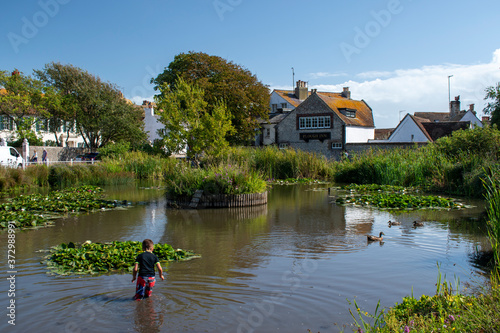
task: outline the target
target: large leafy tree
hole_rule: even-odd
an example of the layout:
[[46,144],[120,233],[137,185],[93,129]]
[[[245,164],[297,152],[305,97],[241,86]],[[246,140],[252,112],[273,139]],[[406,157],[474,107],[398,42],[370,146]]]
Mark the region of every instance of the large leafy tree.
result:
[[60,105],[56,105],[50,109],[54,118],[75,123],[77,131],[83,138],[86,144],[93,150],[102,147],[108,143],[122,141],[129,142],[134,145],[145,140],[145,134],[143,130],[142,113],[141,108],[126,100],[116,86],[108,82],[104,82],[98,77],[70,64],[53,63],[46,64],[44,69],[35,71],[36,75],[48,86],[52,87],[62,96]]
[[269,91],[267,86],[262,83],[248,70],[220,57],[198,52],[191,52],[178,54],[165,70],[151,81],[156,85],[154,89],[158,89],[164,84],[168,84],[172,92],[177,89],[176,81],[179,76],[188,83],[194,83],[205,92],[204,99],[208,104],[209,112],[217,105],[217,101],[224,101],[230,114],[235,131],[228,134],[227,140],[233,144],[245,144],[251,142],[255,134],[255,129],[259,128],[258,122],[259,118],[267,119],[269,104]]
[[47,116],[45,106],[47,98],[43,92],[43,86],[41,82],[23,74],[15,69],[11,74],[6,71],[0,71],[0,114],[8,119],[15,124],[16,134],[12,139],[22,140],[26,139],[32,144],[39,144],[41,140],[37,136],[33,129],[37,118]]
[[162,137],[163,142],[169,154],[178,153],[187,150],[188,157],[196,161],[200,153],[205,153],[217,156],[229,145],[224,136],[233,130],[229,113],[224,103],[216,100],[215,104],[210,106],[204,99],[204,90],[179,78],[175,83],[176,90],[172,90],[169,85],[165,83],[159,87],[161,94],[155,97],[156,104],[159,110],[159,121],[165,125],[165,130],[159,133]]
[[499,129],[500,127],[500,83],[497,83],[497,85],[486,88],[486,93],[485,100],[491,99],[492,101],[488,103],[486,107],[483,111],[487,114],[491,114],[491,124],[496,124]]

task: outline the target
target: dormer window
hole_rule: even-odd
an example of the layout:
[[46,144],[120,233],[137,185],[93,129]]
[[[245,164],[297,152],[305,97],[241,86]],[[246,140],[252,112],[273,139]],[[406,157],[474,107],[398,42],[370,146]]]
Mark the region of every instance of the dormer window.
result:
[[281,108],[283,109],[287,108],[287,103],[281,103]]
[[349,118],[356,118],[356,109],[340,108],[339,107],[339,111],[345,116]]

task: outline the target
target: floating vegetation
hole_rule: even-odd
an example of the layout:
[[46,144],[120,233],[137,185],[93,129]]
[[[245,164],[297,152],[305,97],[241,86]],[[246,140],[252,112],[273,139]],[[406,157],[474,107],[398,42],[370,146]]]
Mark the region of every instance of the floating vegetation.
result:
[[[79,246],[72,242],[67,244],[63,243],[50,249],[50,254],[45,258],[45,262],[52,273],[61,275],[80,274],[100,274],[115,271],[122,271],[131,272],[135,263],[136,256],[143,252],[142,247],[142,242],[134,241],[129,241],[121,242],[117,241],[106,243],[94,243],[87,241]],[[187,260],[200,257],[193,252],[180,249],[174,249],[170,244],[155,244],[153,253],[157,255],[161,262],[178,261]]]
[[347,204],[368,206],[372,206],[384,209],[415,209],[432,208],[436,209],[440,208],[449,209],[457,209],[464,208],[464,205],[458,202],[453,199],[430,195],[426,196],[422,196],[406,194],[386,193],[378,193],[374,194],[369,194],[365,195],[340,197],[336,199],[336,203],[341,204]]
[[359,192],[400,192],[405,193],[414,192],[418,192],[418,189],[413,187],[407,187],[390,185],[368,184],[352,184],[341,187],[342,189]]
[[49,226],[53,224],[51,220],[62,217],[68,214],[74,214],[84,212],[88,212],[100,209],[110,209],[123,204],[113,201],[107,201],[103,199],[102,188],[94,186],[82,186],[74,188],[69,188],[64,190],[51,192],[47,195],[36,194],[26,195],[21,195],[4,203],[0,204],[0,229],[7,228],[9,223],[13,224],[18,228],[27,228]]

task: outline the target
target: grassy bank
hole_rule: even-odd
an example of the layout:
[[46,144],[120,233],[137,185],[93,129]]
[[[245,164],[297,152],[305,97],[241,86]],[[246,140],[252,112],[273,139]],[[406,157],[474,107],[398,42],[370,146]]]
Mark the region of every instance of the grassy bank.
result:
[[453,136],[442,138],[424,147],[412,149],[399,149],[383,152],[376,152],[372,151],[362,155],[353,156],[351,160],[339,163],[334,166],[334,180],[341,183],[380,184],[404,186],[417,186],[433,192],[441,192],[453,195],[463,195],[473,197],[481,197],[485,194],[482,180],[486,175],[486,171],[498,164],[500,155],[500,131],[493,128],[477,128],[471,130],[454,132]]
[[412,295],[404,297],[401,303],[389,308],[386,312],[376,309],[374,315],[362,311],[354,301],[355,309],[350,310],[359,332],[500,332],[500,318],[498,314],[500,310],[500,194],[500,182],[496,176],[500,171],[498,165],[487,170],[482,170],[485,174],[483,181],[486,192],[485,197],[487,202],[488,226],[488,235],[493,251],[493,262],[489,286],[477,286],[480,290],[471,294],[462,294],[456,285],[454,291],[452,286],[438,275],[436,295],[431,296],[423,295],[418,299]]
[[[369,151],[362,154],[351,153],[350,159],[337,162],[318,154],[274,147],[231,147],[218,157],[208,156],[201,157],[201,169],[214,171],[222,166],[236,166],[245,174],[254,173],[269,181],[280,179],[313,179],[343,183],[392,185],[410,187],[419,187],[428,191],[473,197],[482,197],[485,192],[482,182],[488,171],[499,164],[500,150],[500,130],[488,127],[454,132],[453,136],[442,138],[424,147],[383,151]],[[140,152],[125,152],[109,158],[104,157],[100,163],[69,166],[68,165],[30,166],[26,171],[0,168],[0,191],[33,186],[45,186],[60,187],[86,184],[97,185],[122,184],[138,179],[153,179],[171,181],[173,176],[181,170],[186,173],[184,181],[200,182],[186,162]],[[500,179],[498,173],[491,176]]]

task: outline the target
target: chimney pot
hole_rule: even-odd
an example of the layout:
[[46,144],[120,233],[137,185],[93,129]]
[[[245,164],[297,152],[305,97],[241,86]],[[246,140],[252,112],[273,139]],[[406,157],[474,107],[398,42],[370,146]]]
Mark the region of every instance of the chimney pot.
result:
[[299,99],[300,100],[305,100],[308,96],[308,91],[307,82],[299,80],[296,83],[295,93],[295,97]]
[[351,92],[349,91],[349,87],[343,87],[343,91],[341,95],[346,98],[350,99],[351,97]]

